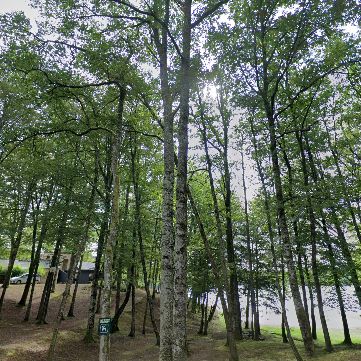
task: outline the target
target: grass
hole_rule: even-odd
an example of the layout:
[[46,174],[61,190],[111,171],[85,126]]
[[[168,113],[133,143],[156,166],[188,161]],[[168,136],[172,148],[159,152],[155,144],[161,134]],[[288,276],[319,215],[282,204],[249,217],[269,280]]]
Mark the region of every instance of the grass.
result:
[[[333,329],[329,330],[331,341],[334,345],[338,345],[342,344],[344,339],[343,330]],[[361,330],[355,329],[350,330],[352,342],[356,345],[361,345]],[[273,326],[262,326],[262,330],[268,333],[276,335],[281,336],[281,328]],[[300,329],[295,327],[291,327],[291,333],[295,340],[302,340]],[[320,328],[317,333],[317,340],[315,341],[316,345],[323,347],[324,345],[324,341],[323,334]]]
[[[289,345],[282,343],[281,328],[276,326],[263,326],[261,332],[265,340],[257,342],[250,340],[238,341],[238,348],[240,360],[255,361],[290,361],[295,359]],[[300,330],[292,326],[291,331],[295,341],[296,345],[304,360],[331,361],[357,361],[361,360],[361,338],[359,330],[351,330],[351,336],[354,344],[353,348],[342,345],[343,339],[343,330],[330,330],[330,334],[332,342],[335,348],[335,352],[331,353],[327,353],[324,348],[324,342],[321,328],[318,333],[318,339],[315,343],[315,355],[311,358],[306,355],[304,349]],[[220,314],[214,321],[214,330],[221,331],[225,331],[225,324],[223,316]],[[227,350],[223,344],[218,347]]]

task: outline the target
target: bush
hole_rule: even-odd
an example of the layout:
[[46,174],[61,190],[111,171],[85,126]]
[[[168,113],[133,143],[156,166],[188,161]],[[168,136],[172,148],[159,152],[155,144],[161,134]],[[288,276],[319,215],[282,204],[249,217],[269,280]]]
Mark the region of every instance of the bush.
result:
[[26,271],[25,269],[24,269],[20,266],[19,265],[15,265],[13,268],[12,273],[12,277],[20,276],[21,275],[27,272]]
[[45,268],[43,266],[39,266],[38,269],[38,270],[37,274],[41,277],[45,277],[46,273]]

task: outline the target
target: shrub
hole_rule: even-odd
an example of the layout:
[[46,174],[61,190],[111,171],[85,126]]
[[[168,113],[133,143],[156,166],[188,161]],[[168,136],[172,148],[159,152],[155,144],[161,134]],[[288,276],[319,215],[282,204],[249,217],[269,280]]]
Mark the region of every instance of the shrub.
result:
[[39,266],[38,269],[38,270],[37,274],[41,277],[45,277],[46,273],[45,268],[43,266]]
[[19,265],[15,265],[13,268],[12,273],[12,277],[20,276],[21,275],[27,272],[26,271],[26,270],[20,266]]

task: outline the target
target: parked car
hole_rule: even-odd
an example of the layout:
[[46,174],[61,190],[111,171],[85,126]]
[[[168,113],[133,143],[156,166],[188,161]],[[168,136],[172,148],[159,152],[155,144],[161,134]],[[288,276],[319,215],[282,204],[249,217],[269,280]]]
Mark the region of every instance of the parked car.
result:
[[[24,274],[22,274],[22,275],[10,278],[10,283],[13,284],[19,284],[26,283],[26,281],[28,277],[28,273]],[[37,274],[36,277],[36,282],[39,283],[40,281],[40,275]]]

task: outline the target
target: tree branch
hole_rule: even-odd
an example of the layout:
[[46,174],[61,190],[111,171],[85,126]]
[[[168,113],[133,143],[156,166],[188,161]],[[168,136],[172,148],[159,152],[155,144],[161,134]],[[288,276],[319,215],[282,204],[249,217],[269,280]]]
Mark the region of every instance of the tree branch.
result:
[[228,2],[230,1],[228,0],[222,0],[220,1],[203,12],[204,13],[200,15],[197,20],[194,21],[191,25],[191,29],[195,28],[197,26],[202,22],[209,16],[213,14],[215,12],[222,6]]

